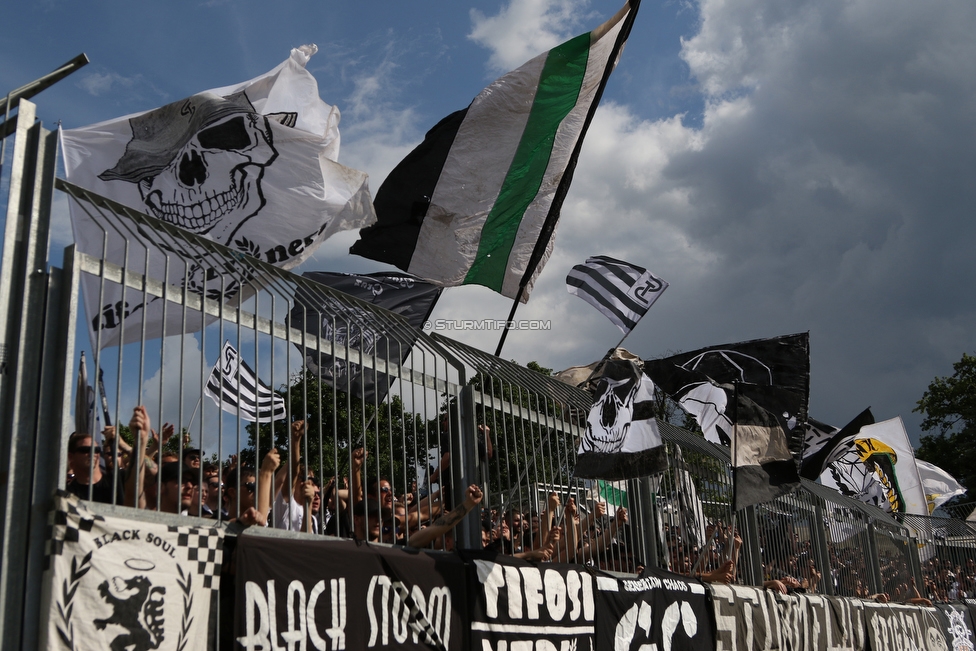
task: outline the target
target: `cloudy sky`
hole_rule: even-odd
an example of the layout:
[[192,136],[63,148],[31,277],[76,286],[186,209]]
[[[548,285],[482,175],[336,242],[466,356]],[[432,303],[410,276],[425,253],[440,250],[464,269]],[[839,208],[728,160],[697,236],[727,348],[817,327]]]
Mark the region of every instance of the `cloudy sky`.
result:
[[[716,344],[809,330],[812,356],[811,416],[839,426],[870,405],[879,420],[901,416],[916,439],[920,417],[910,412],[933,376],[952,374],[951,363],[976,348],[976,268],[973,262],[976,194],[976,3],[961,1],[922,3],[911,0],[645,0],[633,32],[589,133],[555,239],[555,251],[519,318],[552,320],[551,332],[512,332],[502,356],[558,368],[595,361],[619,339],[619,331],[592,308],[565,292],[565,274],[590,254],[610,255],[647,267],[671,285],[625,343],[644,358]],[[595,27],[619,9],[619,0],[505,0],[339,3],[329,1],[255,2],[81,3],[45,0],[7,8],[8,28],[0,36],[0,90],[6,93],[85,51],[93,63],[35,99],[45,125],[75,127],[162,105],[201,90],[243,81],[276,66],[297,44],[318,43],[319,51],[309,64],[325,100],[342,110],[340,162],[369,172],[372,190],[440,118],[464,106],[492,79],[567,38]],[[434,316],[447,319],[505,318],[511,302],[477,286],[446,290]],[[302,269],[371,272],[389,267],[347,254],[355,233],[331,238]],[[493,351],[499,333],[457,332],[455,337]]]

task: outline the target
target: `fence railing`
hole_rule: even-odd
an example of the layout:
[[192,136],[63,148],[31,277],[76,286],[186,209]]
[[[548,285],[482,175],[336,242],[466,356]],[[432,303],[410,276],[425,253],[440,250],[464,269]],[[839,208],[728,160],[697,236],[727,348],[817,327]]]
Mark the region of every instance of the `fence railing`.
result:
[[[685,574],[718,572],[729,558],[736,560],[735,582],[754,586],[791,576],[809,592],[855,597],[878,593],[907,594],[913,581],[926,597],[953,599],[976,594],[976,525],[958,519],[891,516],[808,481],[793,493],[737,513],[732,510],[732,473],[728,450],[664,421],[659,423],[671,463],[662,474],[621,482],[598,482],[574,477],[576,449],[592,399],[586,392],[451,339],[414,329],[401,317],[53,178],[53,139],[37,124],[20,128],[10,186],[0,296],[5,321],[0,349],[0,452],[8,480],[3,486],[3,577],[0,587],[3,630],[23,632],[22,646],[29,646],[36,621],[47,512],[55,488],[69,489],[88,501],[141,506],[144,512],[182,513],[195,523],[261,520],[266,507],[268,526],[311,536],[351,537],[438,549],[490,547],[540,561],[572,562],[630,574],[652,565]],[[48,269],[51,192],[54,185],[103,237],[92,250],[67,249],[62,267]],[[88,372],[101,425],[72,438],[78,323],[90,326],[91,350]],[[140,463],[141,440],[127,425],[136,405],[144,405],[157,435]],[[446,517],[465,503],[469,484],[481,488],[481,508],[461,519]],[[33,117],[27,102],[19,115]]]

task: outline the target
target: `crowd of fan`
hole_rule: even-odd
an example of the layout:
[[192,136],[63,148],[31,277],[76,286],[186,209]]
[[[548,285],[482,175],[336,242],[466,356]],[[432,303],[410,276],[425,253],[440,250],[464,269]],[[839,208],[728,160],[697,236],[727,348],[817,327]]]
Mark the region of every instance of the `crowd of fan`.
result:
[[166,423],[158,435],[153,429],[147,411],[141,406],[134,409],[129,428],[138,443],[132,447],[116,435],[115,427],[104,429],[102,446],[96,445],[89,433],[75,433],[69,438],[67,490],[84,499],[207,518],[218,519],[236,527],[263,526],[422,547],[432,544],[448,549],[453,546],[452,529],[481,502],[482,492],[476,484],[467,488],[463,502],[450,510],[438,492],[418,500],[416,494],[394,501],[389,481],[382,480],[364,485],[362,469],[368,455],[361,447],[353,451],[351,474],[338,489],[334,477],[322,489],[318,480],[306,470],[300,455],[306,429],[304,421],[294,421],[290,427],[290,449],[295,451],[284,465],[276,448],[268,451],[257,468],[238,464],[235,456],[222,468],[218,464],[204,463],[200,449],[185,446],[181,457],[164,449],[175,429]]
[[[482,491],[474,484],[466,489],[462,503],[452,509],[448,476],[441,480],[440,489],[425,496],[416,491],[395,497],[389,480],[364,481],[363,472],[368,453],[360,447],[352,451],[350,473],[338,485],[334,476],[324,486],[306,470],[300,455],[306,425],[300,420],[291,424],[290,449],[295,452],[284,465],[276,448],[267,453],[257,468],[238,464],[235,456],[224,466],[203,462],[201,450],[184,445],[182,456],[164,450],[175,429],[167,423],[157,435],[143,406],[135,408],[129,427],[138,444],[130,447],[111,427],[105,428],[101,447],[86,433],[74,433],[68,441],[68,490],[84,499],[220,520],[237,527],[262,526],[411,546],[453,549],[453,528],[482,502]],[[552,493],[541,512],[488,509],[482,511],[482,544],[487,549],[529,560],[577,563],[612,571],[641,573],[645,563],[635,552],[634,535],[626,508],[618,508],[611,516],[603,502],[595,502],[592,511],[581,510],[573,496],[567,496],[565,507],[559,494]],[[710,552],[710,560],[696,569],[673,562],[673,570],[712,581],[734,581],[736,556],[742,540],[723,531]],[[448,451],[431,474],[432,482],[445,473],[451,459]],[[490,439],[485,428],[481,455],[492,456]],[[726,544],[732,544],[735,554],[725,557]]]
[[[139,444],[131,447],[111,427],[105,428],[101,447],[86,433],[74,433],[68,441],[68,490],[84,499],[222,520],[235,527],[262,526],[418,547],[453,549],[453,528],[482,502],[482,490],[474,484],[466,489],[462,503],[452,510],[449,482],[442,480],[441,489],[422,496],[417,490],[396,497],[389,480],[363,481],[367,452],[360,447],[351,452],[351,472],[338,485],[334,476],[323,486],[306,469],[299,454],[306,427],[302,420],[291,423],[290,461],[284,465],[276,448],[266,454],[257,468],[238,464],[235,456],[224,465],[203,462],[201,450],[184,445],[182,457],[163,450],[175,429],[167,423],[157,436],[144,407],[135,408],[129,427]],[[553,492],[541,511],[483,509],[481,521],[482,544],[486,549],[532,561],[578,563],[606,570],[639,574],[644,569],[625,507],[610,515],[604,502],[594,502],[591,511],[582,510],[571,495],[563,506],[561,497]],[[924,596],[920,593],[902,557],[884,558],[881,568],[883,593],[869,593],[864,550],[853,544],[840,549],[829,543],[829,575],[834,593],[864,598],[921,603],[976,597],[976,561],[970,559],[963,565],[936,558],[923,562]],[[733,583],[742,540],[733,528],[719,522],[706,528],[707,543],[691,542],[680,526],[663,525],[670,570],[712,582]],[[786,531],[760,532],[764,587],[781,592],[818,592],[825,577],[815,563],[812,546],[787,527]],[[444,472],[450,459],[447,452],[430,479]],[[491,455],[490,438],[487,445],[480,453]],[[776,537],[776,545],[766,545],[770,536]]]
[[925,591],[929,599],[942,602],[976,598],[976,560],[969,558],[962,563],[956,563],[949,559],[941,559],[934,557],[922,563],[922,571]]

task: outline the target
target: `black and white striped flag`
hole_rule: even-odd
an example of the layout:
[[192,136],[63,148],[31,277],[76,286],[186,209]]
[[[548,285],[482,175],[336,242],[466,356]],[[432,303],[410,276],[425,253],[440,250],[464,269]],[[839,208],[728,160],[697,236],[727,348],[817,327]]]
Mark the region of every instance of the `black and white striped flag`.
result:
[[276,394],[259,380],[254,372],[240,356],[237,350],[227,340],[206,385],[205,392],[222,410],[250,421],[267,422],[286,418],[285,398]]
[[641,267],[605,256],[594,256],[587,259],[584,264],[574,266],[567,278],[567,288],[570,293],[578,296],[593,306],[607,317],[626,335],[631,331],[658,297],[668,287],[668,283]]

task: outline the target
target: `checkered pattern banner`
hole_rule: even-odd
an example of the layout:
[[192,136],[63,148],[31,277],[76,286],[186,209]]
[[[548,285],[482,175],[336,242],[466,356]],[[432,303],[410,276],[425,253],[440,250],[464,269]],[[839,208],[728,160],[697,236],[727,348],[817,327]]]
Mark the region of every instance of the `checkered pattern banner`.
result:
[[116,648],[193,650],[206,649],[212,601],[216,600],[222,556],[223,532],[220,528],[163,525],[94,514],[73,495],[59,491],[50,519],[51,533],[47,547],[43,610],[47,623],[42,632],[42,648],[75,650]]

